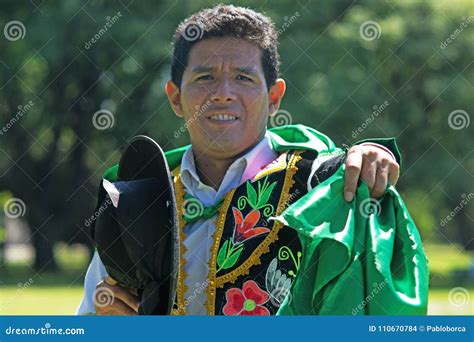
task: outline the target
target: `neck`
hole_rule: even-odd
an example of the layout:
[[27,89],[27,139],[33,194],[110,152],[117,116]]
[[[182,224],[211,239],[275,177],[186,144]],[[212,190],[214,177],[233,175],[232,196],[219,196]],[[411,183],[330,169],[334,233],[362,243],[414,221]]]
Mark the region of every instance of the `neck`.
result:
[[219,188],[223,180],[228,169],[232,164],[236,160],[254,148],[261,140],[260,138],[256,143],[249,147],[247,149],[236,155],[228,158],[216,158],[215,156],[204,153],[201,153],[193,147],[194,151],[194,158],[196,166],[197,173],[201,182],[211,187],[217,191]]
[[200,155],[195,156],[196,169],[201,182],[211,187],[217,191],[218,190],[227,171],[230,166],[237,158],[225,159],[222,160],[213,158],[202,154]]

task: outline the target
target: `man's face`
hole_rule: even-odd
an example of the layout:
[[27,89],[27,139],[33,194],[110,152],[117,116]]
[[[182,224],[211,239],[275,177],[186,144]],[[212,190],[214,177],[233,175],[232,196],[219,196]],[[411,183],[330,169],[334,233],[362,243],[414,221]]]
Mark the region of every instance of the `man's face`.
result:
[[224,37],[206,39],[198,43],[191,49],[188,59],[188,64],[184,72],[180,89],[172,84],[167,86],[167,92],[171,103],[177,115],[183,117],[188,124],[188,129],[194,150],[198,153],[205,153],[217,159],[225,159],[234,157],[245,152],[256,144],[265,134],[268,116],[277,110],[284,91],[284,80],[278,80],[277,85],[268,90],[261,63],[261,51],[259,47],[243,40]]

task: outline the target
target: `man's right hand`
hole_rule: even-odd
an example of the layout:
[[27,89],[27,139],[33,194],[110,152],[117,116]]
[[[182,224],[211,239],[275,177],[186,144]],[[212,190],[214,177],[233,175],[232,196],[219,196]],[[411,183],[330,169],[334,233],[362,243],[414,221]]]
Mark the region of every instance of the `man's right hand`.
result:
[[110,277],[108,277],[98,283],[94,292],[93,300],[95,309],[97,315],[138,315],[139,299],[136,295],[136,293],[133,289],[125,288],[117,284],[117,282]]

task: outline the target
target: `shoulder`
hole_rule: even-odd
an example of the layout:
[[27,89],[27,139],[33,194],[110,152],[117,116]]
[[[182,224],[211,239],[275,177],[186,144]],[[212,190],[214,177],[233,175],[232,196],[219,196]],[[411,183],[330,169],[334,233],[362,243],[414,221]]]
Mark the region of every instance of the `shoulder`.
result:
[[326,180],[336,172],[343,163],[346,155],[346,151],[342,149],[336,149],[332,151],[325,151],[320,153],[310,150],[300,150],[295,152],[299,154],[298,161],[295,163],[298,170],[295,176],[295,181],[304,186],[305,191],[309,191],[314,187]]

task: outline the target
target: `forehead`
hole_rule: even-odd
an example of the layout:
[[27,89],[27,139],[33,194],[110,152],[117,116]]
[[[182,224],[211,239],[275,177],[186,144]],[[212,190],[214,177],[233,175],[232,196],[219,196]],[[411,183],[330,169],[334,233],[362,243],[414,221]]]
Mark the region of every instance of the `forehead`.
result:
[[251,67],[261,71],[261,51],[259,47],[249,42],[243,40],[230,37],[219,37],[217,38],[211,38],[202,40],[192,47],[188,59],[188,67],[199,66],[203,65],[208,66],[217,67],[222,64],[226,64]]

